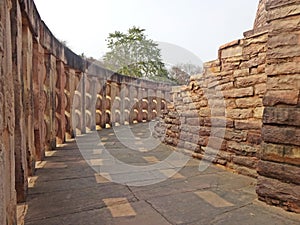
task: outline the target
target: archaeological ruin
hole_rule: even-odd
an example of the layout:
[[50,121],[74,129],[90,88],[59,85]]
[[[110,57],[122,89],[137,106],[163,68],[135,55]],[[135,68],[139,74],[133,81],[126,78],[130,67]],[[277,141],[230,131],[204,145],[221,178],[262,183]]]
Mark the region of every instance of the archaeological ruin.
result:
[[220,47],[218,53],[218,59],[204,63],[204,73],[191,77],[189,85],[174,87],[166,84],[133,78],[114,73],[78,56],[56,39],[41,18],[32,0],[0,0],[0,225],[17,225],[16,204],[26,201],[29,177],[35,174],[35,163],[44,159],[46,151],[50,150],[79,134],[92,130],[111,127],[117,124],[128,124],[149,121],[160,116],[158,132],[165,132],[164,143],[182,148],[193,157],[219,164],[235,172],[256,178],[257,182],[256,190],[258,199],[268,204],[277,206],[296,213],[300,213],[300,0],[260,0],[253,29],[244,32],[244,38],[232,41]]

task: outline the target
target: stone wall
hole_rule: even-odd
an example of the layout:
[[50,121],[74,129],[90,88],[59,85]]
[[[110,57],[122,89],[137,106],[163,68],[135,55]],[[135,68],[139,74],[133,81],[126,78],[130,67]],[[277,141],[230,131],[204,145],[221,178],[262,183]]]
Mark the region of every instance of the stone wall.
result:
[[45,156],[45,151],[50,150],[69,139],[91,130],[102,129],[116,125],[142,122],[151,120],[160,114],[165,108],[170,86],[166,84],[137,79],[120,75],[104,69],[96,63],[81,58],[57,40],[41,19],[32,0],[0,0],[0,7],[0,225],[16,225],[16,203],[25,201],[28,185],[28,177],[34,174],[35,168],[35,162],[43,160]]
[[267,91],[264,97],[263,102],[265,108],[263,118],[263,127],[262,131],[263,143],[261,146],[261,159],[258,165],[258,170],[259,176],[258,181],[257,192],[260,199],[268,203],[281,206],[288,210],[294,211],[300,213],[300,97],[299,93],[300,89],[300,1],[291,0],[277,1],[272,0],[267,3],[269,29],[267,46],[266,73],[268,77],[267,84]]
[[205,158],[226,166],[239,172],[245,174],[255,177],[257,176],[256,170],[261,140],[261,134],[263,107],[263,97],[265,93],[267,78],[265,72],[267,31],[253,34],[250,32],[246,33],[246,38],[232,42],[220,47],[218,60],[210,62],[204,64],[204,74],[193,76],[188,86],[176,88],[173,88],[173,95],[174,101],[169,107],[170,113],[165,115],[165,121],[167,126],[166,143],[176,145],[193,151],[192,155],[199,158]]
[[223,165],[240,173],[254,177],[258,177],[257,191],[259,199],[268,203],[280,206],[291,211],[300,213],[300,176],[300,147],[299,111],[300,69],[299,65],[300,47],[300,0],[261,0],[259,6],[253,30],[244,33],[244,38],[230,43],[220,47],[218,59],[204,65],[205,69],[203,74],[192,77],[190,83],[186,86],[173,88],[173,101],[168,104],[168,111],[164,115],[161,124],[166,130],[158,130],[162,135],[165,131],[164,141],[168,144],[189,150],[192,155],[203,160]]

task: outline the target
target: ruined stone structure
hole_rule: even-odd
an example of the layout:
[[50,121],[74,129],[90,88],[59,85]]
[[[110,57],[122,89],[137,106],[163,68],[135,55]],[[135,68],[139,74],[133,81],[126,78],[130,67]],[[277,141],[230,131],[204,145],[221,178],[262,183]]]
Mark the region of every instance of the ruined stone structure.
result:
[[300,87],[300,71],[299,67],[300,47],[300,1],[294,0],[261,0],[258,8],[257,15],[253,29],[244,33],[244,38],[231,42],[220,47],[218,59],[204,64],[204,73],[193,77],[187,86],[173,88],[173,103],[169,105],[168,112],[164,116],[164,122],[166,130],[164,141],[168,144],[179,146],[189,150],[194,157],[220,164],[243,174],[258,178],[257,190],[258,198],[270,204],[274,204],[295,212],[300,212],[300,167],[299,109],[300,103],[299,93]]
[[168,85],[124,76],[107,71],[96,64],[85,60],[75,54],[56,39],[41,19],[32,0],[0,0],[0,7],[0,225],[16,225],[16,203],[25,201],[28,185],[28,176],[33,175],[36,161],[43,160],[46,151],[54,148],[68,139],[91,130],[99,129],[121,124],[128,124],[151,120],[160,115],[166,104],[170,90]]
[[163,119],[166,130],[165,142],[190,150],[194,157],[209,160],[258,179],[257,190],[259,199],[295,212],[300,212],[300,137],[299,95],[300,85],[300,0],[261,0],[253,30],[244,33],[244,38],[219,47],[219,59],[205,64],[205,72],[201,75],[193,77],[189,85],[173,89],[172,98],[167,111],[164,110],[170,98],[170,86],[163,84],[141,80],[115,74],[79,57],[55,38],[41,19],[32,0],[0,0],[0,224],[11,225],[16,224],[16,204],[26,199],[28,176],[33,175],[36,161],[43,160],[46,151],[78,134],[119,124],[126,124],[152,120],[163,112]]

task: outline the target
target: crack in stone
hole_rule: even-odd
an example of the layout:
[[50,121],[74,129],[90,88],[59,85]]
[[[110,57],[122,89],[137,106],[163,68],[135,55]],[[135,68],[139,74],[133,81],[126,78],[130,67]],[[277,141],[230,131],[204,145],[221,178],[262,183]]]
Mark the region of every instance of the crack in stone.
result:
[[152,203],[146,200],[144,200],[149,206],[163,218],[170,224],[172,225],[176,225],[174,224],[164,215],[152,205]]

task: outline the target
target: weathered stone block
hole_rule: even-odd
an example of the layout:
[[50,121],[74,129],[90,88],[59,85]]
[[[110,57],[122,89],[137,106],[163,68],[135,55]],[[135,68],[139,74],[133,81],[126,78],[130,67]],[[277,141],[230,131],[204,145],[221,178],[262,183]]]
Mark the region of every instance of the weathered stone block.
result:
[[250,74],[250,72],[249,68],[251,67],[242,68],[242,66],[240,70],[240,68],[238,69],[234,69],[233,73],[233,77],[243,77],[251,75]]
[[263,98],[255,97],[249,97],[245,98],[239,98],[235,100],[236,104],[237,107],[240,108],[250,108],[261,107],[263,106],[262,99]]
[[281,47],[281,46],[285,45],[289,45],[294,46],[298,44],[299,40],[299,34],[287,32],[283,32],[281,33],[277,33],[273,35],[269,35],[268,43],[268,47],[271,48]]
[[200,121],[199,123],[199,117],[195,117],[197,118],[187,118],[186,120],[186,124],[190,125],[195,126],[199,125]]
[[300,166],[300,147],[295,146],[283,145],[282,144],[276,145],[278,144],[263,143],[261,147],[261,159],[264,160],[277,162],[286,163],[288,164]]
[[282,59],[287,58],[296,57],[300,56],[300,45],[296,45],[292,47],[290,46],[282,46],[269,50],[267,54],[268,60],[275,59]]
[[211,115],[211,109],[209,108],[201,108],[199,112],[199,115],[202,117],[210,117]]
[[267,41],[268,39],[268,35],[265,33],[263,33],[259,35],[253,37],[247,38],[244,39],[244,48],[250,46],[254,44],[259,44],[264,45]]
[[262,141],[261,129],[259,129],[255,132],[253,131],[249,131],[247,135],[247,142],[253,145],[260,145]]
[[[299,77],[300,70],[298,74],[289,75],[275,76],[270,76],[268,77],[267,88],[268,90],[272,90],[272,89],[276,90],[280,90],[296,89],[294,90],[300,89],[300,75]],[[285,71],[289,71],[291,70],[287,70]],[[298,64],[300,64],[299,62]],[[272,75],[271,73],[270,75]]]
[[258,96],[263,97],[265,95],[267,88],[267,87],[266,83],[261,83],[263,84],[256,84],[254,87],[254,94]]
[[256,129],[260,130],[262,126],[262,122],[259,120],[237,120],[233,123],[235,124],[235,128],[239,130]]
[[285,183],[280,181],[276,179],[272,179],[261,176],[259,176],[256,191],[260,200],[262,200],[268,203],[268,204],[280,206],[286,209],[287,210],[295,212],[300,213],[300,185],[297,185],[289,183]]
[[299,129],[295,127],[281,127],[268,125],[264,125],[262,129],[262,133],[264,141],[266,142],[287,144],[300,146],[300,129]]
[[253,87],[245,87],[247,88],[242,88],[229,90],[223,91],[223,94],[225,98],[233,98],[242,97],[253,96],[254,92]]
[[246,141],[247,137],[247,133],[244,131],[240,131],[231,129],[227,129],[225,135],[225,139],[231,141],[235,141],[239,142]]
[[197,110],[191,110],[187,111],[183,111],[180,116],[188,118],[192,118],[199,117],[199,111]]
[[256,107],[253,112],[253,117],[258,119],[262,119],[263,115],[264,107]]
[[232,159],[233,162],[239,165],[245,166],[249,168],[256,169],[258,161],[259,160],[255,157],[251,157],[239,156],[233,156]]
[[299,74],[300,72],[300,63],[297,61],[293,61],[291,62],[284,62],[276,64],[271,64],[266,67],[266,73],[269,75],[277,75],[294,74]]
[[210,136],[211,128],[209,127],[201,127],[203,126],[199,127],[199,135],[202,136]]
[[258,151],[258,147],[251,146],[248,144],[244,142],[228,141],[227,146],[228,150],[234,152],[239,155],[247,155],[251,156],[255,155]]
[[299,16],[295,15],[296,16],[287,17],[281,20],[273,21],[273,25],[272,27],[273,31],[280,32],[290,30],[288,31],[293,31],[299,29],[300,25]]
[[264,98],[263,97],[263,102],[265,106],[273,106],[277,104],[284,104],[291,105],[295,105],[298,103],[299,91],[295,90],[278,90],[274,91],[268,90]]
[[287,17],[300,14],[300,9],[298,5],[296,4],[291,4],[293,5],[288,5],[276,8],[273,9],[268,12],[268,20],[269,22],[273,20]]
[[228,118],[237,119],[244,119],[251,118],[253,114],[253,113],[252,109],[228,109],[227,112],[227,116]]
[[245,77],[240,77],[236,78],[235,85],[235,86],[239,88],[243,87],[247,87],[252,86],[259,83],[266,83],[267,79],[267,76],[263,74],[259,74],[257,75],[253,75]]
[[261,160],[258,164],[258,173],[262,176],[280,180],[280,181],[288,183],[293,183],[299,185],[300,185],[300,167],[296,166],[289,165],[284,163],[278,163],[266,161]]
[[242,46],[233,46],[235,47],[231,47],[224,49],[221,50],[221,57],[222,59],[231,57],[235,57],[242,56],[243,52],[241,51],[243,50]]
[[266,107],[264,113],[263,120],[264,124],[278,124],[296,126],[300,126],[300,108],[291,108],[293,107],[287,108],[282,108]]
[[257,178],[258,175],[257,174],[256,170],[251,168],[246,167],[241,165],[238,165],[234,163],[227,163],[227,165],[226,166],[231,169],[235,171],[240,174],[247,176],[254,177],[252,178]]
[[262,52],[263,53],[258,53],[258,55],[255,55],[248,60],[244,62],[243,61],[240,65],[241,70],[242,69],[256,67],[261,66],[259,65],[264,65],[266,61],[266,53]]
[[[264,43],[260,43],[258,44],[252,44],[246,47],[244,47],[243,51],[243,55],[250,55],[250,56],[258,53],[265,52],[266,50],[266,44]],[[266,40],[265,41],[266,43]]]

